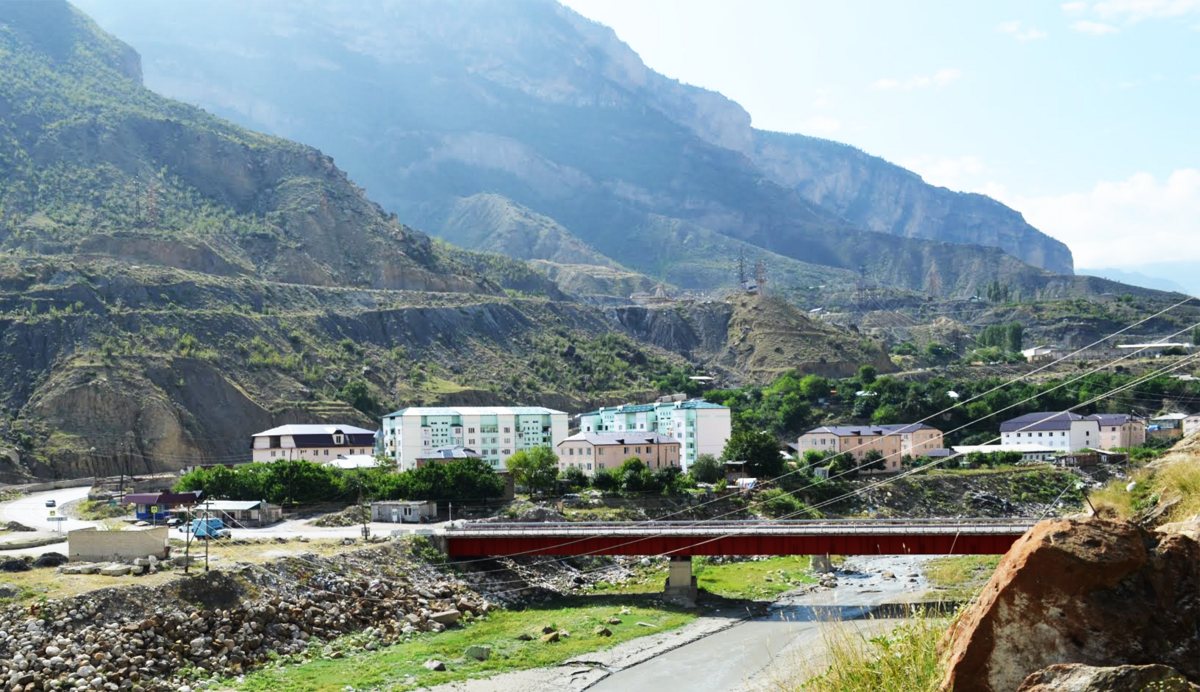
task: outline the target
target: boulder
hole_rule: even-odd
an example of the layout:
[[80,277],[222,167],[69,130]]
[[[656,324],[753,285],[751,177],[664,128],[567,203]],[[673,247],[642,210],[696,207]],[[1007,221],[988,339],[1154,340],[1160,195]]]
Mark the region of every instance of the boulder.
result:
[[484,645],[472,645],[467,648],[464,653],[464,657],[481,661],[485,661],[489,659],[491,654],[491,647]]
[[8,558],[0,562],[0,571],[7,572],[12,572],[27,571],[31,569],[29,562],[18,558]]
[[556,630],[541,636],[541,641],[544,643],[551,643],[559,641],[559,634]]
[[594,635],[602,637],[609,637],[612,635],[612,631],[602,625],[597,625],[593,631]]
[[132,568],[130,565],[118,564],[106,566],[100,569],[100,574],[104,576],[121,576],[130,574]]
[[47,552],[36,558],[33,563],[33,567],[38,568],[53,568],[61,566],[68,562],[67,556],[56,552]]
[[426,661],[423,665],[424,668],[431,671],[445,671],[446,667],[444,663],[438,660],[432,659]]
[[1121,692],[1151,690],[1158,692],[1200,692],[1200,686],[1191,684],[1174,669],[1161,665],[1102,667],[1094,667],[1081,664],[1057,664],[1034,673],[1026,679],[1017,692]]
[[1191,680],[1200,682],[1200,640],[1194,634],[1200,627],[1200,544],[1186,536],[1154,534],[1130,523],[1094,519],[1042,521],[1019,539],[1006,555],[976,603],[966,610],[942,643],[947,650],[948,670],[940,688],[945,692],[1011,692],[1032,674],[1054,664],[1077,663],[1100,666],[1165,664]]
[[443,625],[449,625],[453,624],[459,620],[461,616],[460,611],[453,609],[434,613],[429,615],[429,619]]

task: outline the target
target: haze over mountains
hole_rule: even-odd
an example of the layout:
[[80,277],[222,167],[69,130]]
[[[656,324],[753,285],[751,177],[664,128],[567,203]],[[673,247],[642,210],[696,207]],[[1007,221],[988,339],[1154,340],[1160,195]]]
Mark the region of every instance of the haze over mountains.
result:
[[619,265],[684,288],[707,288],[730,283],[735,255],[767,259],[775,286],[796,291],[818,283],[849,282],[862,266],[880,283],[940,295],[970,295],[992,280],[1040,287],[1052,272],[1069,275],[1073,268],[1069,249],[1026,223],[1016,212],[986,197],[929,186],[910,172],[835,141],[754,130],[744,109],[719,94],[681,84],[652,71],[611,31],[550,0],[499,3],[476,0],[342,3],[202,2],[85,2],[80,5],[144,54],[149,86],[247,125],[308,143],[330,153],[375,199],[407,223],[460,244],[563,265]]

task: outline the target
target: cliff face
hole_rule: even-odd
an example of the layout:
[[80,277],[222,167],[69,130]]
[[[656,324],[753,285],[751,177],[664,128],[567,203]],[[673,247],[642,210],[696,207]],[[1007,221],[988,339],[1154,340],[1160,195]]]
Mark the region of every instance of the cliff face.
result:
[[[1042,274],[1016,257],[1060,271],[1070,271],[1070,255],[997,203],[960,199],[909,176],[908,188],[894,192],[900,178],[857,169],[848,156],[821,168],[790,148],[760,151],[767,134],[752,130],[747,112],[722,95],[678,83],[652,71],[610,30],[550,1],[503,3],[469,0],[341,5],[301,2],[282,10],[271,3],[83,2],[147,55],[147,80],[166,93],[196,102],[246,124],[321,146],[365,184],[385,206],[413,224],[467,245],[566,264],[619,265],[684,288],[729,286],[737,252],[768,256],[776,287],[789,292],[846,278],[861,265],[890,285],[942,295],[970,295],[976,284],[1007,276],[1030,280]],[[236,56],[220,49],[216,37],[263,50]]]

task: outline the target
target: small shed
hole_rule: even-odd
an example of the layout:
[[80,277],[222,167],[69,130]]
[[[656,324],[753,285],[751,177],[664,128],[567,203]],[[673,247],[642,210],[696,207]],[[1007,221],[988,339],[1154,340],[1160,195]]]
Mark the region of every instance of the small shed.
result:
[[207,511],[211,517],[222,519],[227,526],[238,528],[266,526],[282,519],[282,509],[260,500],[256,501],[211,500],[197,506],[194,511]]
[[423,523],[435,521],[437,516],[437,506],[435,501],[385,501],[371,503],[371,521],[398,523]]
[[143,521],[159,522],[164,521],[168,518],[172,509],[196,504],[202,496],[202,492],[194,492],[176,493],[162,492],[158,493],[128,494],[123,497],[122,504],[135,506],[135,514],[137,519]]
[[748,474],[746,467],[749,461],[743,460],[735,460],[724,462],[725,472],[725,477],[728,482],[734,482],[740,479],[747,478]]

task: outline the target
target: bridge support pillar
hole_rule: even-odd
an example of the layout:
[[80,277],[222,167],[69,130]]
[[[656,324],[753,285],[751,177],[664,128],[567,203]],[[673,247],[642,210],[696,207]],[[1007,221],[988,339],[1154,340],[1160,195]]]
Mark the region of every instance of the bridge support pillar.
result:
[[811,567],[814,573],[821,574],[834,571],[832,563],[829,555],[813,555],[811,558]]
[[663,594],[666,598],[680,601],[689,606],[694,606],[698,595],[697,580],[692,574],[692,556],[674,556],[670,558],[668,577]]

